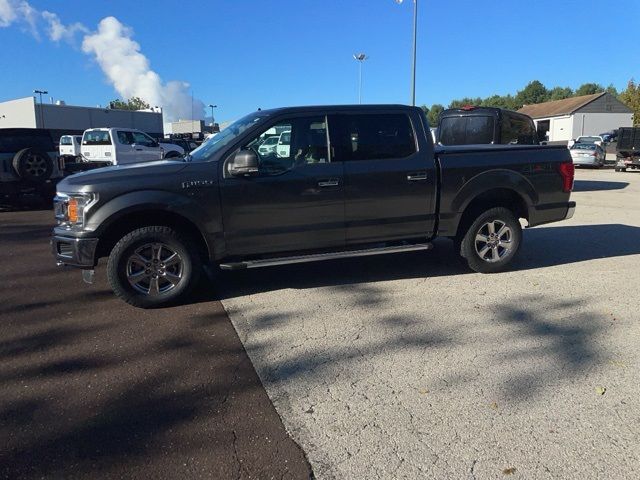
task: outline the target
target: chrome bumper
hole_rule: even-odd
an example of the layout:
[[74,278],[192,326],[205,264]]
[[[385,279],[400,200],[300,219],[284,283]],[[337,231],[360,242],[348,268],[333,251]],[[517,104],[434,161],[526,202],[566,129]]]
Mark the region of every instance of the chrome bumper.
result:
[[58,236],[52,236],[51,243],[52,252],[58,265],[65,265],[78,267],[86,269],[92,269],[97,264],[95,254],[98,242],[97,238],[78,238]]

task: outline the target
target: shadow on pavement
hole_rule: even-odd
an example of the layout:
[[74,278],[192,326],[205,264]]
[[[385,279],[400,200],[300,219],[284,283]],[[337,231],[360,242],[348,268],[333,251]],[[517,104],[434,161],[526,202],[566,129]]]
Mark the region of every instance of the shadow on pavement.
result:
[[601,191],[608,190],[620,190],[625,188],[630,184],[627,182],[607,181],[589,180],[574,180],[574,186],[573,191],[576,192]]
[[[303,289],[326,286],[346,285],[403,279],[472,274],[459,260],[450,241],[441,239],[436,241],[436,249],[426,252],[386,255],[310,263],[222,273],[209,285],[201,290],[192,302],[208,301],[213,298],[221,299],[289,288],[294,289]],[[519,256],[512,265],[511,270],[529,270],[556,266],[592,260],[640,254],[640,227],[617,224],[605,224],[532,228],[525,231],[523,244]]]

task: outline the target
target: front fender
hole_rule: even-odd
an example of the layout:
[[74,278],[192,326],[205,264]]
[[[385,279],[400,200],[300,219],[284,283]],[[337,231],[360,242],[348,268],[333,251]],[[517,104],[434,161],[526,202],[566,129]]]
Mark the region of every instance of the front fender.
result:
[[[114,223],[128,215],[148,211],[164,211],[173,213],[184,218],[196,226],[205,239],[211,253],[215,238],[222,230],[220,215],[214,215],[218,208],[217,203],[199,202],[186,195],[166,191],[154,190],[141,190],[123,194],[115,197],[99,207],[88,219],[85,229],[94,232],[94,236],[100,237]],[[204,206],[213,209],[209,211],[205,210]]]

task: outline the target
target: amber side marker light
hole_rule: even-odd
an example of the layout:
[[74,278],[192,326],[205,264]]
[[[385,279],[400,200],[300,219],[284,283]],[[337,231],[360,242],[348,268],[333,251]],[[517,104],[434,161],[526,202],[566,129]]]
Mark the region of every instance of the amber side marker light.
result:
[[75,223],[78,221],[78,200],[73,198],[71,198],[68,203],[67,210],[67,215],[70,222]]

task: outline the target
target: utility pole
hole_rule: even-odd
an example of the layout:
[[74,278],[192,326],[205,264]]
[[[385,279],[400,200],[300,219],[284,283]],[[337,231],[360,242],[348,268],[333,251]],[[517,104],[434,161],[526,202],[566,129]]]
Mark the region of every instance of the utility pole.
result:
[[42,97],[43,93],[44,95],[48,94],[48,91],[42,90],[36,90],[38,89],[34,90],[33,91],[34,94],[39,94],[40,102],[40,108],[41,124],[41,128],[45,128],[44,116],[43,113],[42,101]]
[[[411,94],[411,101],[413,106],[415,106],[416,77],[416,71],[417,49],[417,29],[418,7],[418,0],[413,0],[414,5],[413,22],[413,41],[412,64]],[[402,4],[404,0],[395,0],[397,4]]]

